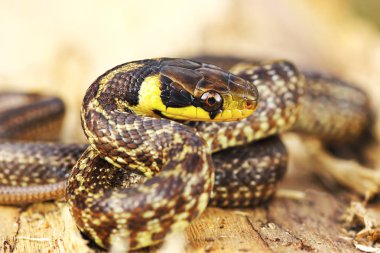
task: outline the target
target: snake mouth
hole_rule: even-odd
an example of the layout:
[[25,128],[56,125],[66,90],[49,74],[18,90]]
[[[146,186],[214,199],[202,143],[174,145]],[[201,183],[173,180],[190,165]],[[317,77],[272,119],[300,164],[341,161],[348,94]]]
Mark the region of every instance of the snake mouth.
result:
[[255,110],[255,108],[251,109],[249,108],[245,108],[247,109],[238,109],[224,110],[219,114],[217,114],[213,120],[216,121],[234,121],[243,119],[247,117],[252,114]]
[[228,109],[217,111],[216,113],[204,111],[202,108],[190,106],[189,107],[177,108],[167,108],[166,111],[161,112],[162,115],[168,118],[176,120],[197,121],[213,121],[218,122],[235,121],[243,119],[247,117],[253,113],[256,109]]

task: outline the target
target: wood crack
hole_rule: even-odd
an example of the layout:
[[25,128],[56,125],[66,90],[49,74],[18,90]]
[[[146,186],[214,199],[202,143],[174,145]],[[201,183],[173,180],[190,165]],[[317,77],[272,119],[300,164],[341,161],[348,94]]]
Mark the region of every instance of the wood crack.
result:
[[262,237],[262,235],[258,229],[256,229],[254,225],[251,221],[247,215],[246,218],[246,219],[248,223],[251,227],[257,234],[261,240],[268,249],[269,250],[272,252],[274,251],[270,248],[270,246],[266,240]]

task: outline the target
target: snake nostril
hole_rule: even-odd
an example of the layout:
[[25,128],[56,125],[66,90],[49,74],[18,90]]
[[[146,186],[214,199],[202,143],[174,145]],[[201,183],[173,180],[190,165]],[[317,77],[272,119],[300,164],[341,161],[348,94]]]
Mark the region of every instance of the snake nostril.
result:
[[250,110],[252,110],[256,108],[257,102],[253,100],[246,100],[244,103],[244,108]]

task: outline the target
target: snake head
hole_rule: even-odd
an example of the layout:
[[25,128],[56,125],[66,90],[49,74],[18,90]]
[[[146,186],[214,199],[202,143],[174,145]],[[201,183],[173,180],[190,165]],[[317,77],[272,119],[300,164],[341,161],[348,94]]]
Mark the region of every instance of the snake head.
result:
[[256,109],[258,98],[258,90],[252,83],[238,76],[234,75],[215,66],[188,60],[180,59],[163,59],[161,65],[159,74],[160,82],[161,100],[165,107],[158,112],[168,118],[195,121],[230,121],[242,119],[250,115]]

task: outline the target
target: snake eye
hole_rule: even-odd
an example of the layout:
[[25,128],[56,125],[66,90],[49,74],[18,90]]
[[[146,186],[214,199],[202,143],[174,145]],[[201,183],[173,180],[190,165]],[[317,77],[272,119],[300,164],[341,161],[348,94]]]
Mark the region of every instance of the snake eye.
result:
[[214,111],[215,111],[221,108],[223,103],[223,99],[221,95],[218,93],[214,91],[209,91],[204,93],[203,93],[200,99],[203,109],[209,112]]

